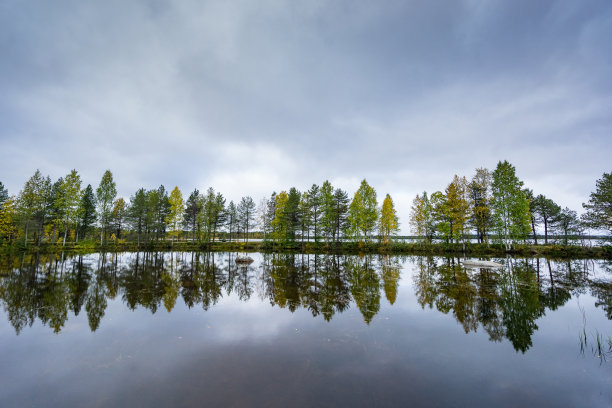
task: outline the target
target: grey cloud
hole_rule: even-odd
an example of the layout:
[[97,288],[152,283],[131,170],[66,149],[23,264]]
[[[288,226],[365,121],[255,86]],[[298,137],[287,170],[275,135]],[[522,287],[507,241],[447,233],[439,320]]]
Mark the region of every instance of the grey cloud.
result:
[[0,149],[3,153],[0,178],[14,194],[37,167],[56,178],[77,167],[87,183],[97,184],[105,168],[113,169],[122,195],[128,196],[141,186],[178,185],[185,192],[212,185],[236,201],[242,193],[259,197],[294,185],[301,189],[328,178],[352,192],[365,176],[383,193],[389,192],[397,199],[402,220],[406,226],[410,198],[419,191],[443,189],[455,173],[470,176],[476,167],[493,167],[500,158],[512,161],[529,186],[577,210],[598,177],[609,169],[612,98],[612,50],[605,42],[612,37],[612,5],[606,1],[527,1],[499,2],[470,0],[454,2],[404,1],[363,2],[337,1],[298,2],[273,0],[261,2],[231,1],[53,2],[7,1],[0,4]]

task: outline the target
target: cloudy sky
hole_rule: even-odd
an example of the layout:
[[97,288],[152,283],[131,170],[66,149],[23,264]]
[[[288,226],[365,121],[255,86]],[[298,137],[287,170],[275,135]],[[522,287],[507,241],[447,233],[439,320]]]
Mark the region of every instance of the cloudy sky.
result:
[[443,190],[455,174],[471,177],[476,167],[494,168],[499,160],[509,159],[526,185],[579,212],[603,172],[612,172],[612,4],[609,0],[551,1],[542,0],[388,1],[315,0],[201,1],[58,1],[0,0],[0,179],[14,195],[37,168],[55,179],[76,168],[85,182],[97,186],[105,169],[112,169],[120,194],[127,198],[139,187],[178,186],[185,193],[211,186],[233,200],[249,194],[256,199],[295,185],[300,191],[328,179],[352,194],[364,177],[375,187],[381,200],[387,192],[393,197],[406,233],[410,203],[416,192]]

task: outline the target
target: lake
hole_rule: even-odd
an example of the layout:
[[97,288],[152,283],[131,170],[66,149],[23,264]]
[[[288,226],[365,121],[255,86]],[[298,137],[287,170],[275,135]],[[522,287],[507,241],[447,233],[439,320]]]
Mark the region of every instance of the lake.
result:
[[0,407],[268,406],[272,407],[303,406],[546,406],[607,407],[612,405],[612,261],[492,258],[504,266],[497,269],[465,269],[457,258],[426,257],[278,254],[249,254],[255,261],[249,265],[236,265],[234,253],[137,253],[72,255],[23,255],[0,258]]

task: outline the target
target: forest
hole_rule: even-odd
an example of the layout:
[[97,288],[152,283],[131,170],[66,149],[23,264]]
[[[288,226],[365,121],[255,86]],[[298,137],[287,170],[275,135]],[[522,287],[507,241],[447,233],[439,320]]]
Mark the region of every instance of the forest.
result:
[[[187,243],[205,246],[215,242],[243,242],[248,243],[249,239],[283,248],[312,243],[339,247],[348,242],[386,247],[396,242],[399,231],[398,214],[391,196],[387,193],[379,206],[376,190],[364,179],[352,197],[345,191],[334,187],[328,180],[301,193],[295,186],[261,199],[257,204],[251,196],[242,197],[238,202],[230,201],[211,187],[204,192],[195,189],[186,196],[175,186],[170,192],[162,185],[153,189],[139,188],[128,200],[117,196],[117,185],[110,170],[105,171],[96,189],[89,183],[86,187],[76,169],[55,181],[36,170],[18,194],[11,195],[0,181],[0,241],[3,246],[25,248],[47,246],[86,245],[111,245],[132,244],[138,247],[155,243],[173,244]],[[515,167],[507,161],[500,161],[494,171],[479,167],[471,179],[455,175],[445,190],[419,194],[414,198],[409,217],[410,229],[421,244],[441,243],[459,245],[465,250],[475,239],[479,244],[496,245],[508,251],[521,244],[554,244],[566,246],[580,242],[590,230],[602,232],[609,237],[612,233],[612,173],[605,173],[596,183],[595,190],[583,205],[585,212],[579,217],[575,210],[563,208],[552,200],[527,188],[517,176]]]

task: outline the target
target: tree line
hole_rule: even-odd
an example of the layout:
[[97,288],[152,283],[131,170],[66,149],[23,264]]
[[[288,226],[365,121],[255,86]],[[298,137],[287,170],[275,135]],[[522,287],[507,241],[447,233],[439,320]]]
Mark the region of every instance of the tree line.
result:
[[[247,241],[254,231],[265,241],[288,245],[313,241],[336,244],[344,240],[377,241],[387,245],[399,231],[398,216],[392,199],[388,193],[379,207],[376,190],[364,179],[351,199],[346,191],[333,187],[329,180],[302,192],[294,187],[261,199],[257,205],[250,195],[228,203],[225,197],[211,187],[202,193],[196,188],[185,199],[177,186],[169,193],[163,185],[155,189],[140,188],[127,200],[117,196],[116,184],[110,170],[105,171],[96,190],[89,184],[85,188],[78,172],[74,170],[54,182],[37,169],[17,195],[10,196],[0,181],[0,243],[62,244],[96,239],[99,243],[128,241],[138,243],[165,240],[188,240],[201,243],[210,243],[216,240]],[[515,167],[506,161],[500,161],[494,170],[478,168],[470,181],[456,175],[444,191],[418,194],[414,199],[410,212],[410,226],[413,232],[425,242],[465,243],[469,237],[475,235],[480,243],[499,242],[507,249],[532,237],[534,243],[538,245],[538,229],[544,230],[544,243],[548,245],[550,234],[561,235],[563,244],[568,244],[572,236],[581,235],[586,228],[600,229],[612,234],[612,173],[605,173],[596,183],[596,189],[583,206],[586,212],[578,218],[577,212],[560,206],[552,200],[527,188],[517,177]]]
[[127,241],[139,243],[163,240],[188,240],[201,243],[209,243],[215,240],[248,240],[255,230],[266,241],[286,244],[303,243],[308,241],[334,243],[347,239],[388,243],[399,230],[398,216],[391,197],[387,194],[379,208],[376,190],[364,179],[351,200],[346,192],[326,181],[320,186],[314,183],[308,191],[300,192],[294,187],[262,199],[258,206],[250,195],[243,197],[236,203],[227,200],[221,193],[209,188],[202,194],[197,188],[185,198],[177,186],[169,193],[163,185],[155,189],[140,188],[127,200],[117,196],[117,189],[111,170],[105,171],[96,190],[90,184],[85,187],[76,169],[55,181],[36,170],[16,196],[10,196],[0,182],[0,241],[6,243],[40,244],[44,243],[61,244],[95,239],[101,243]]
[[552,200],[541,194],[535,195],[532,190],[524,187],[524,183],[517,177],[515,167],[506,161],[499,161],[493,172],[484,168],[478,168],[470,181],[463,177],[455,176],[443,192],[437,191],[429,195],[425,192],[416,196],[411,207],[410,224],[413,231],[429,243],[436,239],[451,243],[465,242],[468,236],[474,234],[480,243],[488,243],[492,238],[501,243],[509,250],[513,244],[523,242],[531,236],[535,245],[539,244],[537,231],[541,227],[544,231],[544,243],[548,245],[550,235],[554,233],[562,237],[562,243],[568,245],[571,236],[582,235],[586,228],[600,229],[612,234],[612,173],[604,173],[601,179],[596,181],[596,191],[591,193],[589,201],[582,206],[587,211],[578,218],[577,212],[560,206]]

